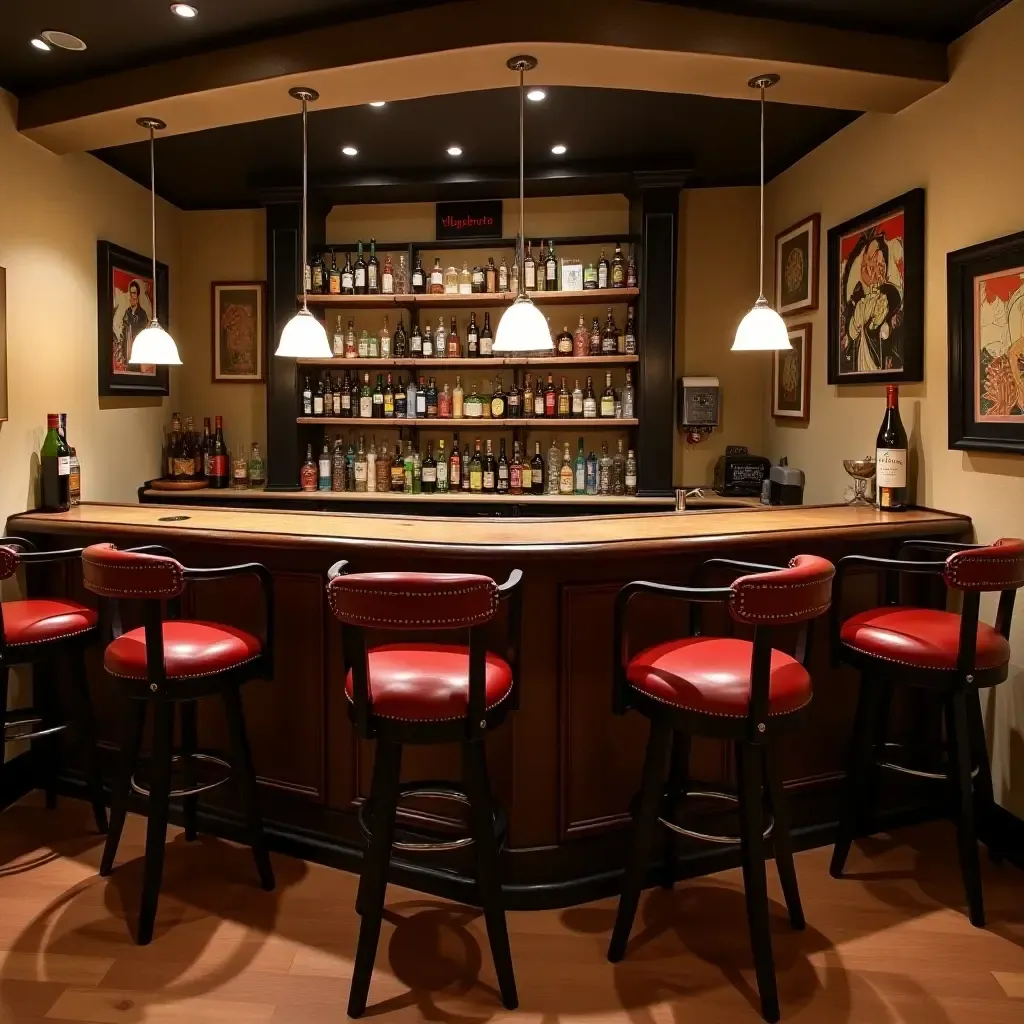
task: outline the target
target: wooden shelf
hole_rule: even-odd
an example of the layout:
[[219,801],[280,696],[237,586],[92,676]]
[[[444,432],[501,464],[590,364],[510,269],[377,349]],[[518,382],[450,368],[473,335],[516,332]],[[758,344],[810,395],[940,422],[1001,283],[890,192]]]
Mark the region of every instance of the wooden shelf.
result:
[[305,426],[368,426],[417,429],[446,430],[453,428],[480,427],[510,428],[517,427],[588,429],[600,429],[613,430],[618,428],[638,426],[639,421],[635,418],[566,418],[552,417],[536,418],[532,417],[512,418],[421,418],[378,418],[301,416],[296,419],[297,424]]
[[482,371],[491,368],[515,367],[622,366],[633,365],[639,362],[639,355],[576,357],[554,356],[452,358],[392,358],[388,359],[352,358],[332,358],[328,359],[298,358],[294,361],[299,365],[333,368],[430,368],[438,370],[446,368],[478,368]]
[[[307,295],[308,305],[330,308],[373,309],[397,307],[406,309],[427,308],[493,307],[510,305],[517,297],[515,292],[498,292],[494,293],[453,294],[351,295]],[[620,304],[635,300],[641,295],[638,288],[610,288],[580,291],[534,292],[527,293],[537,305]],[[302,296],[298,295],[297,300],[301,302]]]

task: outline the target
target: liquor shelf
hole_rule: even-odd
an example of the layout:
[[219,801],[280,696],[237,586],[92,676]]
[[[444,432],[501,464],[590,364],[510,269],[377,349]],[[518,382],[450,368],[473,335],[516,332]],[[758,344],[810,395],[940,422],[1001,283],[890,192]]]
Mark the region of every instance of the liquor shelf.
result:
[[478,368],[482,371],[488,368],[521,367],[544,367],[592,366],[605,367],[633,365],[639,363],[639,355],[612,355],[576,357],[572,356],[489,357],[379,358],[355,358],[335,357],[324,359],[302,357],[295,360],[295,364],[339,369],[348,367],[384,369],[393,368]]
[[576,418],[568,417],[470,418],[432,417],[402,418],[378,418],[307,416],[296,417],[296,423],[300,425],[346,426],[365,425],[398,428],[409,427],[443,430],[452,427],[488,426],[499,427],[577,427],[581,429],[610,429],[638,426],[639,420],[635,418]]
[[[429,308],[504,306],[510,304],[518,297],[516,292],[479,292],[470,294],[416,294],[376,295],[308,294],[306,298],[310,306],[349,308],[389,308],[393,306],[406,309]],[[536,305],[564,305],[587,304],[616,305],[639,299],[640,288],[608,288],[576,291],[527,292]],[[296,299],[302,300],[301,293]]]

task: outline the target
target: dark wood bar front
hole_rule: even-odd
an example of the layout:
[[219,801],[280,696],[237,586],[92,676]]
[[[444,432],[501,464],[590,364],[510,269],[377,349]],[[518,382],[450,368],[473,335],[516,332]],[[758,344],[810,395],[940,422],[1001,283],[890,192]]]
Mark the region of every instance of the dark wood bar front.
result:
[[[495,795],[507,810],[506,889],[511,907],[562,906],[617,891],[631,803],[640,775],[647,725],[637,716],[615,717],[611,711],[612,603],[617,590],[630,579],[688,582],[703,559],[725,554],[781,565],[798,552],[836,559],[849,552],[888,555],[907,537],[963,538],[972,530],[969,518],[925,509],[892,514],[862,507],[830,506],[547,519],[446,519],[182,506],[82,504],[63,514],[24,513],[8,520],[8,534],[27,536],[46,549],[109,541],[118,545],[163,544],[186,565],[211,566],[259,560],[271,569],[276,593],[275,679],[254,681],[243,692],[270,839],[275,848],[351,869],[363,849],[354,811],[367,794],[373,750],[356,738],[348,717],[339,629],[326,606],[327,567],[346,558],[353,571],[449,571],[483,573],[503,581],[517,567],[524,573],[521,709],[488,739],[488,758]],[[785,776],[799,842],[809,846],[829,841],[835,821],[857,690],[855,673],[831,668],[827,630],[822,623],[815,635],[811,665],[815,693],[806,728],[795,733],[786,752]],[[183,613],[259,632],[261,609],[254,580],[196,584],[185,593]],[[466,899],[472,886],[469,862],[456,853],[396,862],[394,877],[413,888]],[[685,608],[644,596],[631,605],[630,634],[646,645],[685,633]],[[90,655],[91,684],[109,770],[121,716],[115,691],[94,650]],[[938,741],[938,716],[916,696],[893,713],[894,737],[916,747]],[[458,779],[458,749],[410,748],[404,765],[407,779]],[[717,789],[730,786],[730,759],[723,743],[703,740],[694,747],[693,775]],[[926,815],[934,793],[910,784],[886,787],[882,808],[894,822]],[[728,851],[680,845],[680,874],[717,870],[736,855]],[[200,807],[205,830],[236,836],[238,822],[212,798]],[[62,579],[29,579],[28,584],[91,602],[73,565]],[[405,823],[447,827],[450,804],[409,808]],[[222,747],[224,726],[215,713],[200,722],[200,746]],[[720,808],[694,801],[693,814],[703,831],[721,831]],[[850,588],[847,612],[877,599],[873,579]],[[83,785],[69,751],[63,785],[71,791]],[[506,625],[500,618],[493,626],[496,646]]]

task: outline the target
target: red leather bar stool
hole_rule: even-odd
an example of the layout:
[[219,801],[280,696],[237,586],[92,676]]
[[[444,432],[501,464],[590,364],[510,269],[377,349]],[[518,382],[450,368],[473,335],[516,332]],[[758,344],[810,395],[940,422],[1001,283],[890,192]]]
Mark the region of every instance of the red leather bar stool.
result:
[[[378,573],[346,575],[344,561],[329,569],[328,596],[332,612],[341,623],[350,716],[360,737],[377,741],[370,800],[362,807],[360,825],[369,843],[362,867],[356,905],[361,921],[348,1006],[349,1016],[359,1017],[365,1009],[379,935],[392,848],[411,851],[450,849],[475,844],[479,891],[503,1006],[514,1010],[518,1001],[498,870],[498,854],[504,831],[503,816],[495,811],[489,788],[484,739],[517,705],[521,610],[521,571],[515,570],[503,585],[479,575]],[[432,843],[395,841],[395,814],[399,800],[427,793],[466,802],[470,809],[470,835]],[[406,744],[437,744],[459,742],[462,748],[462,788],[435,783],[402,785],[400,779],[403,748]],[[444,631],[468,634],[468,644],[443,644],[406,641],[367,648],[365,630],[397,632]],[[509,602],[506,657],[487,651],[485,630],[504,600]]]
[[[253,677],[271,678],[273,663],[273,588],[269,571],[257,562],[209,569],[185,568],[161,548],[119,550],[109,543],[87,547],[82,555],[85,587],[104,598],[141,602],[144,626],[116,635],[104,652],[104,668],[119,683],[127,704],[118,778],[113,791],[110,827],[99,871],[103,877],[111,874],[132,790],[146,797],[148,819],[143,883],[137,942],[145,946],[152,938],[162,877],[169,803],[171,797],[182,797],[186,840],[195,839],[199,794],[227,780],[228,776],[202,783],[201,766],[213,763],[226,769],[237,785],[261,886],[269,892],[275,883],[258,808],[257,789],[239,687]],[[180,619],[179,599],[187,584],[242,575],[256,575],[262,586],[266,620],[266,640],[225,624]],[[230,741],[230,762],[197,749],[197,700],[218,695],[223,703]],[[146,713],[152,704],[154,717],[148,785],[140,784],[135,774]],[[180,709],[181,751],[173,753],[175,710]],[[181,765],[183,788],[172,790],[172,762]]]
[[[837,609],[833,616],[833,655],[860,670],[861,678],[846,787],[846,798],[830,868],[833,877],[841,877],[854,838],[866,833],[879,767],[949,782],[954,797],[958,850],[970,921],[977,927],[984,927],[984,908],[976,834],[976,816],[985,824],[994,806],[992,783],[978,690],[1006,681],[1010,657],[1009,632],[1016,591],[1024,585],[1024,539],[1002,539],[988,546],[914,539],[903,544],[898,555],[932,551],[946,557],[933,561],[899,557],[891,559],[854,555],[844,557],[838,564],[837,588],[848,572],[869,571],[886,574],[889,603],[857,614],[840,623]],[[948,755],[944,771],[926,771],[895,762],[888,756],[885,730],[892,690],[897,684],[930,690],[942,698]],[[948,590],[962,594],[961,613],[898,604],[898,575],[909,573],[941,575]],[[1000,592],[994,627],[979,621],[981,593]]]
[[[72,600],[63,598],[31,598],[0,603],[0,718],[5,742],[35,741],[34,752],[39,761],[35,771],[45,790],[47,808],[56,806],[56,780],[59,763],[59,733],[72,724],[79,740],[89,795],[98,832],[107,832],[107,817],[96,745],[96,727],[86,675],[85,650],[99,639],[98,612]],[[64,659],[71,674],[72,721],[63,720],[53,680],[33,674],[33,706],[7,712],[10,669],[15,666],[54,663]],[[20,537],[0,537],[0,581],[14,576],[19,566],[78,561],[82,548],[39,552],[31,541]]]
[[[673,833],[740,846],[749,928],[763,1016],[769,1022],[779,1021],[779,1006],[769,926],[765,841],[770,835],[792,927],[804,928],[778,754],[778,741],[797,724],[812,698],[811,678],[806,668],[811,621],[829,608],[834,567],[825,558],[798,554],[786,568],[721,559],[709,560],[700,568],[746,574],[721,587],[676,586],[642,581],[627,584],[617,595],[614,614],[614,675],[613,710],[620,715],[633,708],[649,719],[651,724],[629,858],[607,958],[614,963],[623,958],[647,872],[649,855],[659,822]],[[724,603],[734,621],[754,626],[753,639],[699,635],[699,616],[693,615],[696,635],[663,643],[630,655],[624,627],[628,602],[640,592],[697,603]],[[739,798],[723,793],[690,793],[688,775],[690,740],[696,735],[733,741]],[[676,824],[675,809],[688,794],[739,801],[740,838],[705,835]],[[801,623],[796,658],[772,647],[773,627]],[[766,794],[775,821],[766,827],[763,805]],[[671,886],[673,867],[670,846],[664,871]],[[666,765],[672,752],[666,792]]]

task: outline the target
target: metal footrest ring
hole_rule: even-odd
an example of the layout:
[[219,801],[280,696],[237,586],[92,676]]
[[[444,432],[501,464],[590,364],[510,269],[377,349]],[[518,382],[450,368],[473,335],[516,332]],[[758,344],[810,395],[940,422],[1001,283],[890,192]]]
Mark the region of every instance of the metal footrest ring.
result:
[[67,722],[37,730],[38,731],[22,734],[8,735],[9,730],[28,727],[42,724],[43,718],[31,709],[23,709],[10,712],[3,725],[4,742],[28,741],[58,733],[68,728],[71,723]]
[[[185,760],[189,757],[193,760],[205,764],[212,764],[226,769],[225,774],[204,783],[187,788],[172,789],[169,794],[170,798],[177,798],[197,795],[215,788],[227,782],[231,778],[232,768],[230,763],[222,758],[213,754],[197,752],[191,755],[177,754],[173,756],[171,760],[172,766],[184,764]],[[133,791],[142,796],[149,797],[150,790],[138,783],[134,774],[131,779],[131,787]]]
[[[741,841],[740,837],[718,835],[703,833],[688,829],[664,817],[659,817],[658,821],[662,826],[677,834],[700,841],[722,845],[739,845]],[[734,794],[717,791],[689,791],[681,795],[681,799],[695,797],[723,801],[734,805],[738,804],[738,797]],[[764,839],[769,838],[774,828],[774,817],[769,814],[768,825],[763,834]]]
[[[936,781],[949,781],[951,772],[936,772],[914,768],[894,762],[886,761],[875,761],[877,767],[924,779]],[[892,742],[884,742],[883,748],[899,750],[904,749],[904,744]],[[974,766],[971,772],[971,777],[975,778],[980,770],[980,766]]]

